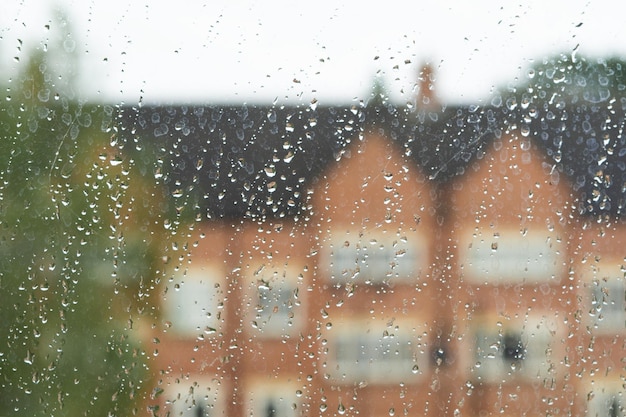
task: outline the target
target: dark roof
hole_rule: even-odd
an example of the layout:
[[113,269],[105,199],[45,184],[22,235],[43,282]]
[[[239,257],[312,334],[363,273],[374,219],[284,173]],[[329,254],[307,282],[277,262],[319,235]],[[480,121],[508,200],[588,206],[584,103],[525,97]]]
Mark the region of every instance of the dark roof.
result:
[[622,130],[624,126],[624,102],[600,103],[583,102],[560,104],[526,102],[513,96],[499,103],[495,99],[490,106],[445,107],[439,111],[428,111],[378,102],[365,106],[247,106],[195,105],[159,106],[121,109],[123,134],[141,148],[134,159],[144,159],[146,169],[163,173],[161,180],[178,205],[185,205],[209,218],[240,217],[264,218],[299,215],[305,210],[307,190],[317,180],[329,162],[339,157],[343,148],[351,141],[371,129],[381,129],[385,135],[397,142],[434,182],[443,182],[474,168],[484,152],[485,145],[508,130],[532,137],[545,152],[550,162],[569,177],[578,201],[581,214],[623,216],[626,199],[626,145]]

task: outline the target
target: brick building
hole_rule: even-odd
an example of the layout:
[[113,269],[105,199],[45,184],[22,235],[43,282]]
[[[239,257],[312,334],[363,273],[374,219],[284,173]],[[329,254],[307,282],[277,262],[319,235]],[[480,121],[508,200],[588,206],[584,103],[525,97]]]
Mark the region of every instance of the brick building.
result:
[[[162,394],[154,401],[174,415],[288,416],[305,415],[409,415],[424,416],[623,415],[625,319],[624,284],[626,228],[620,217],[623,198],[609,206],[594,206],[592,181],[582,186],[576,160],[555,163],[554,152],[540,133],[551,132],[550,121],[538,111],[523,127],[514,126],[510,120],[525,120],[523,114],[502,108],[447,108],[444,112],[400,108],[381,102],[371,106],[344,108],[160,108],[138,116],[138,133],[167,140],[172,169],[166,184],[197,213],[168,243],[168,262],[159,289],[158,317],[148,337],[159,342],[153,365]],[[570,131],[589,118],[583,108]]]

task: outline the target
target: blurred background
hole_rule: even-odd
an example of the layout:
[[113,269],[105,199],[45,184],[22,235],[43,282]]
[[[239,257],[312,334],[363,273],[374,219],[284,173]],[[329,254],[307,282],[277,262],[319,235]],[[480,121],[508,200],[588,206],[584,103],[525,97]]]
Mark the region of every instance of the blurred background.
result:
[[[623,415],[623,222],[626,188],[626,143],[622,135],[626,105],[624,13],[603,1],[535,1],[497,5],[490,1],[398,2],[368,6],[358,2],[110,1],[7,1],[0,12],[0,361],[0,415],[40,416],[211,415],[220,413],[272,416],[339,414],[438,415],[523,415],[526,403],[551,415]],[[351,190],[365,190],[371,177],[352,165],[358,182],[344,182],[331,164],[350,159],[350,147],[367,137],[397,143],[400,150],[379,146],[362,167],[398,169],[395,179],[405,175],[417,185],[407,206],[421,212],[410,220],[433,241],[377,240],[395,253],[378,261],[395,263],[397,255],[429,265],[430,290],[418,284],[356,281],[358,306],[346,307],[336,299],[351,284],[319,281],[339,272],[323,272],[318,254],[362,238],[354,229],[340,243],[324,228],[300,230],[340,220],[320,215],[327,195],[338,218],[352,210],[332,186],[343,183],[347,202]],[[557,282],[533,283],[523,299],[543,318],[525,317],[527,304],[518,303],[511,323],[507,311],[476,321],[479,331],[455,333],[481,306],[516,295],[516,282],[486,283],[487,261],[476,261],[474,282],[454,281],[467,272],[455,259],[496,252],[499,245],[458,244],[454,220],[475,222],[477,236],[499,225],[474,215],[482,210],[511,214],[491,201],[505,192],[488,187],[517,163],[484,157],[512,143],[511,161],[532,147],[534,165],[525,180],[524,201],[550,201],[549,214],[529,204],[519,218],[531,212],[558,243],[546,244],[545,235],[528,235],[537,250],[519,249],[528,262],[544,258],[546,247],[559,247]],[[530,355],[547,355],[556,344],[526,347],[534,326],[542,343],[556,334],[565,350],[552,357],[559,376],[518,376],[510,369]],[[397,312],[405,307],[391,296],[423,292],[442,305],[418,301],[425,308],[394,325],[384,307]],[[349,322],[350,312],[377,302],[383,307],[374,324]],[[325,337],[334,324],[344,337],[336,340],[335,375],[321,364],[333,342]],[[463,186],[484,205],[454,218],[454,210],[472,205],[462,197]],[[486,162],[490,169],[479,181],[459,184],[458,178],[472,178]],[[566,317],[563,330],[554,330],[546,316]],[[601,307],[618,315],[600,325],[580,316],[602,321]],[[508,364],[503,372],[477,362],[495,360]],[[320,296],[301,307],[297,295],[309,292]],[[411,246],[434,252],[426,259],[410,253]],[[568,183],[570,188],[550,196],[543,191]],[[595,376],[604,373],[613,379],[597,386]],[[274,250],[291,255],[269,263]],[[456,302],[467,316],[451,318]],[[499,251],[514,258],[517,245]],[[410,394],[403,383],[419,378]],[[303,317],[295,333],[289,331],[299,314]],[[266,324],[272,316],[285,321],[283,325]],[[371,400],[380,396],[404,407]],[[225,323],[221,312],[238,320]],[[351,334],[362,325],[368,334]],[[384,388],[367,388],[385,379]],[[259,379],[246,386],[247,374]],[[391,198],[376,196],[385,206]]]

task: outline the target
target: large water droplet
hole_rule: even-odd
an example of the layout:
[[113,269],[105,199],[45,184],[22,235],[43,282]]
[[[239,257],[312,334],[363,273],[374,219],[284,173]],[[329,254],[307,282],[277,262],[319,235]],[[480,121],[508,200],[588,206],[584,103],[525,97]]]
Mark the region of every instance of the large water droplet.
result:
[[506,100],[506,105],[508,109],[512,111],[513,110],[517,107],[517,102],[516,98],[512,97]]
[[265,173],[267,177],[271,178],[275,176],[276,174],[276,169],[274,165],[270,165],[270,166],[265,167]]

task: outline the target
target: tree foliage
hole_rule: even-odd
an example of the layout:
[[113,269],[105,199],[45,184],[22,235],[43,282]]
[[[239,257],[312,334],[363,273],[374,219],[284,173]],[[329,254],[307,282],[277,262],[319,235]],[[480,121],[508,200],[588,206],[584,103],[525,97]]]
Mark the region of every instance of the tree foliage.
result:
[[137,236],[132,209],[135,200],[130,187],[133,164],[118,157],[121,144],[115,142],[115,109],[109,106],[87,106],[67,97],[55,84],[57,78],[49,75],[50,52],[39,52],[33,55],[11,88],[10,98],[0,104],[0,209],[0,332],[0,414],[22,416],[81,416],[129,415],[139,396],[145,374],[145,358],[132,327],[141,285],[148,285],[152,258],[149,242]]
[[626,201],[624,191],[626,184],[626,138],[623,134],[626,118],[626,61],[618,57],[594,59],[563,54],[541,61],[527,71],[527,79],[511,91],[503,92],[497,95],[495,100],[510,111],[511,126],[517,126],[523,134],[532,136],[542,144],[553,161],[554,167],[564,172],[572,183],[574,190],[582,196],[577,202],[580,213],[601,216],[622,216],[626,209]]

